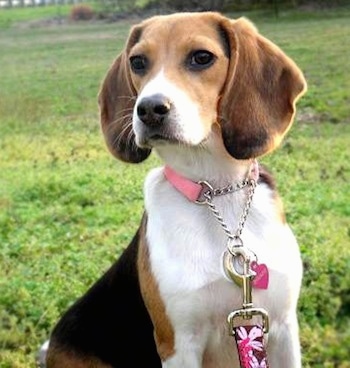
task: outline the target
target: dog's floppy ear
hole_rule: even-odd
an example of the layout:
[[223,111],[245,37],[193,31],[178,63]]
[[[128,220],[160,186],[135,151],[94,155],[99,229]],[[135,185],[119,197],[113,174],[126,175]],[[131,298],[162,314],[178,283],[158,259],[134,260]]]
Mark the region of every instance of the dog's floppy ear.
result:
[[133,109],[136,99],[136,92],[131,81],[129,66],[128,53],[131,47],[136,43],[140,36],[142,29],[136,26],[131,31],[125,50],[119,55],[110,68],[102,84],[98,99],[100,108],[100,120],[103,133],[108,147],[112,154],[123,161],[135,163],[141,162],[147,158],[152,150],[138,147],[135,142],[135,135],[132,128],[132,119]]
[[275,45],[259,34],[254,26],[247,19],[241,18],[235,21],[225,19],[221,25],[230,59],[228,74],[225,86],[220,100],[219,115],[224,144],[228,152],[237,159],[244,159],[253,158],[264,154],[274,149],[279,144],[291,125],[295,112],[295,103],[306,89],[306,83],[302,73],[292,60],[288,57]]

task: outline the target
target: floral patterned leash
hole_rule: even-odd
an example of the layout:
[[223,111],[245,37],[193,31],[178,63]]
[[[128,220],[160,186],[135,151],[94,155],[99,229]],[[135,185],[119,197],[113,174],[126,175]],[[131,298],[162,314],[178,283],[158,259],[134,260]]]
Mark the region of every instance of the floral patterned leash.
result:
[[237,345],[240,362],[242,368],[268,368],[269,366],[267,359],[266,352],[263,339],[264,337],[264,332],[262,326],[258,325],[253,326],[243,326],[235,327],[234,330],[235,340]]
[[[235,310],[228,315],[229,330],[230,334],[234,336],[237,347],[241,368],[269,368],[264,340],[264,336],[269,330],[269,320],[267,311],[262,308],[257,308],[253,306],[252,297],[252,290],[253,280],[256,275],[251,266],[256,257],[254,253],[242,245],[234,247],[230,246],[224,255],[224,267],[226,275],[232,279],[236,283],[242,287],[243,301],[241,309]],[[255,317],[259,318],[261,323],[245,325],[244,321],[248,320],[251,321]],[[238,272],[237,268],[240,268]]]

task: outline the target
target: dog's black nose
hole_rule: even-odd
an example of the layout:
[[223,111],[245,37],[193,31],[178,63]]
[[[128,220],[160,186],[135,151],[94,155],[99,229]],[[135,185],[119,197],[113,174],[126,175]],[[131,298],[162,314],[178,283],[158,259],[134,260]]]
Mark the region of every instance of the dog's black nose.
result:
[[162,124],[169,113],[171,108],[171,104],[169,100],[164,96],[160,94],[159,94],[143,98],[140,102],[137,107],[137,114],[140,120],[146,125],[151,127],[155,127]]

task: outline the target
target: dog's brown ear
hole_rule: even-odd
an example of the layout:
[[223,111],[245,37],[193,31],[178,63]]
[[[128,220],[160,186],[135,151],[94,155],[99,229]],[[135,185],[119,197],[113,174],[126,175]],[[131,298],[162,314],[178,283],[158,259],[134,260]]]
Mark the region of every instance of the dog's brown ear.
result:
[[244,159],[253,158],[264,154],[274,149],[279,144],[291,125],[295,112],[295,103],[306,89],[306,83],[302,73],[292,60],[288,57],[275,45],[260,35],[252,24],[243,17],[235,21],[225,20],[221,25],[229,51],[230,61],[227,79],[220,101],[219,110],[219,117],[225,147],[232,156],[238,159]]
[[135,142],[135,135],[132,128],[132,119],[133,109],[136,99],[136,92],[132,84],[129,68],[128,52],[132,46],[136,43],[141,33],[141,28],[134,27],[131,32],[125,50],[119,55],[110,68],[102,84],[98,99],[100,108],[100,120],[102,129],[108,148],[115,157],[127,162],[137,163],[146,159],[150,155],[151,150],[138,147]]

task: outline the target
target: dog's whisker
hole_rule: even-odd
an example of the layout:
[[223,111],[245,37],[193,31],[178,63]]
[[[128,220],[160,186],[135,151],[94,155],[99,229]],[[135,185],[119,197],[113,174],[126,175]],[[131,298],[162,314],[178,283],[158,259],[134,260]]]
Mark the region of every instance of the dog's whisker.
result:
[[115,120],[111,122],[111,124],[116,122],[114,121],[118,119],[119,119],[127,115],[128,116],[132,116],[133,110],[133,108],[125,108],[125,109],[118,111],[118,113],[115,118]]
[[123,114],[122,116],[118,117],[112,122],[111,123],[111,124],[116,125],[122,125],[126,123],[124,122],[128,120],[128,119],[132,120],[132,115],[128,113],[129,114]]
[[136,101],[137,97],[135,96],[117,96],[117,99],[125,99],[131,101]]
[[130,128],[131,124],[126,125],[124,128],[118,135],[115,140],[115,143],[117,147],[120,147],[120,145],[122,142],[127,145],[128,139],[128,131]]
[[[124,127],[123,128],[115,138],[113,142],[113,146],[115,146],[120,149],[120,145],[122,141],[126,141],[127,142],[128,137],[126,140],[125,139],[124,137],[128,130],[133,131],[132,128],[132,122],[131,118],[130,121],[126,123],[124,122],[130,117],[127,116],[123,117],[124,125]],[[129,135],[129,132],[128,133]]]
[[135,134],[133,130],[134,129],[131,129],[128,134],[127,141],[127,145],[131,147],[130,149],[132,150],[136,150],[137,148],[137,147],[135,139]]

